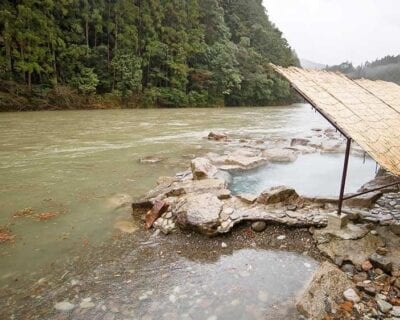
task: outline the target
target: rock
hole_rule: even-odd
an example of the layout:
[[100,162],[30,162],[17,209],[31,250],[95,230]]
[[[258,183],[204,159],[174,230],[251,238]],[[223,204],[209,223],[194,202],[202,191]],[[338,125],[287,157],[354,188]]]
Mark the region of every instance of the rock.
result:
[[372,265],[383,270],[384,271],[389,274],[392,270],[392,266],[393,266],[392,262],[386,257],[378,254],[377,253],[373,253],[369,258]]
[[204,179],[213,178],[216,173],[217,173],[217,169],[208,159],[204,158],[196,158],[191,161],[191,168],[194,181],[195,180],[200,180]]
[[367,260],[370,255],[376,251],[376,248],[383,245],[383,241],[379,237],[369,234],[364,237],[360,239],[356,240],[343,240],[336,238],[334,238],[327,242],[318,244],[318,248],[322,253],[328,257],[333,260],[338,257],[340,257],[344,260],[350,261],[354,264],[360,264]]
[[226,157],[224,163],[228,165],[235,165],[239,166],[242,170],[247,170],[256,168],[264,165],[268,162],[265,158],[258,156],[253,156],[233,155],[228,155],[230,156]]
[[359,296],[353,288],[348,288],[350,289],[346,289],[343,293],[344,298],[348,301],[353,301],[351,302],[356,303],[360,302],[360,298]]
[[206,179],[202,180],[187,180],[174,183],[166,188],[157,189],[157,188],[150,193],[149,196],[154,197],[177,197],[188,194],[196,194],[208,192],[211,193],[216,193],[222,189],[226,189],[226,184],[223,180],[217,179]]
[[219,225],[219,219],[223,206],[223,202],[218,199],[215,195],[208,193],[197,195],[190,195],[181,200],[173,210],[173,212],[177,219],[177,223],[183,228],[195,229],[201,233],[208,235],[214,235],[217,233],[217,229]]
[[175,223],[171,220],[166,219],[162,218],[159,218],[154,224],[153,226],[164,234],[167,235],[173,232],[176,228],[176,227]]
[[310,319],[324,319],[328,314],[327,310],[337,309],[337,302],[342,296],[344,291],[354,287],[353,283],[349,280],[345,274],[332,264],[324,261],[314,274],[310,283],[296,303],[297,308],[301,314]]
[[279,235],[277,238],[277,240],[281,241],[286,239],[286,236],[284,235]]
[[309,139],[299,138],[293,138],[291,141],[290,145],[293,147],[294,146],[298,146],[298,145],[302,146],[306,146],[310,141]]
[[82,301],[79,306],[79,307],[83,309],[87,309],[95,307],[95,304],[93,302],[89,301],[85,300],[87,301]]
[[251,194],[247,194],[242,193],[244,194],[238,194],[237,197],[238,198],[244,202],[244,203],[251,204],[255,203],[258,197],[257,195]]
[[222,189],[216,192],[216,197],[217,195],[218,199],[223,200],[231,198],[232,195],[230,190],[228,189]]
[[369,260],[365,260],[367,261],[362,262],[361,266],[362,270],[366,272],[372,269],[373,267],[370,261]]
[[[390,184],[396,183],[396,182],[400,180],[396,176],[389,174],[378,175],[374,179],[368,182],[361,187],[358,191],[358,192],[362,192],[386,186]],[[398,186],[396,185],[380,190],[385,193],[390,192],[398,192],[399,190]]]
[[267,226],[267,223],[264,221],[255,221],[257,222],[253,222],[251,226],[252,230],[256,232],[261,232],[265,230]]
[[388,255],[386,254],[390,251],[386,248],[384,247],[378,247],[376,251],[376,253],[380,254],[378,255],[384,255],[382,256]]
[[227,248],[227,244],[224,242],[222,242],[221,245],[222,248]]
[[395,317],[400,317],[400,306],[394,306],[391,311],[390,314]]
[[394,283],[394,286],[398,288],[399,290],[400,288],[400,278],[399,277],[397,278],[396,279]]
[[353,274],[355,269],[353,265],[351,264],[345,263],[347,264],[344,264],[341,268],[342,271],[346,273],[348,273],[352,275]]
[[153,208],[146,213],[145,221],[145,225],[147,229],[150,229],[153,225],[156,220],[167,210],[169,205],[164,201],[160,200],[155,202]]
[[144,157],[139,159],[139,162],[143,164],[154,164],[158,163],[162,161],[162,159],[160,158],[149,156],[148,157]]
[[374,203],[380,198],[382,194],[380,191],[375,191],[377,192],[372,192],[362,195],[356,197],[351,199],[345,200],[344,203],[347,206],[352,207],[371,208]]
[[262,192],[260,196],[257,198],[257,202],[263,204],[267,205],[270,204],[274,204],[283,202],[285,203],[292,202],[298,199],[299,197],[295,190],[294,189],[283,186],[277,186],[279,187],[274,187],[266,190]]
[[368,279],[368,276],[366,272],[361,272],[359,273],[358,273],[353,276],[353,280],[355,283],[362,282]]
[[63,311],[66,312],[70,311],[75,308],[75,305],[70,303],[71,302],[65,301],[61,301],[63,302],[59,302],[54,305],[54,308],[59,311]]
[[222,133],[218,133],[210,132],[208,136],[208,140],[213,140],[218,141],[227,140],[227,135]]
[[389,303],[381,299],[377,299],[377,302],[379,310],[384,313],[388,313],[392,308],[393,306]]
[[289,162],[293,162],[297,159],[298,155],[297,154],[294,150],[286,149],[270,149],[263,151],[262,156],[266,158],[268,161],[273,162],[282,163]]

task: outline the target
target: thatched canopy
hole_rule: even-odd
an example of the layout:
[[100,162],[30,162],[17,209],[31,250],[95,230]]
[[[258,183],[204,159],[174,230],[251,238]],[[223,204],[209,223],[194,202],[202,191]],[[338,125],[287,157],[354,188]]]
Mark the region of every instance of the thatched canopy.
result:
[[382,81],[358,80],[354,81],[339,73],[316,70],[308,70],[294,67],[286,68],[273,66],[276,71],[286,78],[301,95],[323,114],[328,118],[350,138],[356,142],[376,161],[384,168],[396,175],[400,175],[400,86],[395,84]]

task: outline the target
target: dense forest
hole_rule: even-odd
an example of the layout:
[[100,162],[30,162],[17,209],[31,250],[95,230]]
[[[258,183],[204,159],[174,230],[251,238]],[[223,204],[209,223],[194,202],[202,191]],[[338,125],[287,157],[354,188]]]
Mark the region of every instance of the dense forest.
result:
[[212,106],[267,105],[287,100],[290,96],[289,84],[273,73],[267,63],[272,62],[283,66],[298,65],[298,59],[280,32],[270,21],[261,0],[21,0],[2,0],[0,6],[0,109],[33,109],[78,107],[105,107],[120,105],[128,107],[149,106],[173,107],[192,106]]
[[327,70],[334,71],[339,71],[351,77],[356,79],[363,78],[374,80],[381,80],[393,82],[400,84],[400,55],[396,56],[389,56],[376,60],[372,62],[367,62],[359,66],[355,67],[349,62],[345,62],[339,65],[333,66],[328,67]]

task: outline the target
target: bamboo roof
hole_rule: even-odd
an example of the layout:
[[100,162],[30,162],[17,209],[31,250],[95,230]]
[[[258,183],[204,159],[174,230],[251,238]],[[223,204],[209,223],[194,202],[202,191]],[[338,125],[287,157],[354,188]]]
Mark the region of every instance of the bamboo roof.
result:
[[317,70],[310,70],[293,67],[287,68],[272,66],[275,70],[287,79],[300,94],[332,122],[349,138],[351,138],[356,142],[376,161],[384,168],[396,175],[400,176],[400,86],[395,84],[382,81],[358,80],[354,81],[339,73]]

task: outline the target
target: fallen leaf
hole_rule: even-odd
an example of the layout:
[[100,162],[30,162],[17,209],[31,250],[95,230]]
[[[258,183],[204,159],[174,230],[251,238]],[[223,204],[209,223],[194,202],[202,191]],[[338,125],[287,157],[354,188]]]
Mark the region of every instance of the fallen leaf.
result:
[[0,227],[0,243],[3,243],[10,242],[14,241],[15,235],[12,234],[8,229],[4,227]]
[[34,217],[39,220],[42,221],[44,221],[52,219],[58,215],[58,213],[52,212],[42,212],[44,213],[35,214]]
[[34,210],[31,208],[24,208],[24,209],[16,211],[12,216],[14,218],[30,217],[30,216],[34,215]]

